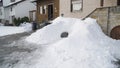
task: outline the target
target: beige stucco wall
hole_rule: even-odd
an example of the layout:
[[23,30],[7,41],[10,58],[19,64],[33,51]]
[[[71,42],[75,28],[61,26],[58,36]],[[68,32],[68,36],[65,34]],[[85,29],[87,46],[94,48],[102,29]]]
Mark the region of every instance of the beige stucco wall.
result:
[[104,0],[104,7],[112,6],[116,6],[117,4],[117,0]]
[[[71,9],[70,5],[71,7],[71,0],[60,0],[60,14],[58,15],[64,14],[65,17],[69,17],[78,18],[84,18],[92,12],[97,8],[101,7],[100,5],[100,1],[102,0],[83,0],[83,7],[82,11],[76,12],[72,12],[70,11]],[[116,1],[118,0],[104,0],[104,7],[111,6],[115,6],[116,5]]]
[[[60,15],[63,14],[64,14],[65,17],[70,17],[79,18],[83,18],[89,14],[91,13],[91,11],[95,10],[95,8],[99,7],[100,3],[100,0],[93,0],[88,2],[88,0],[83,0],[83,9],[80,11],[76,12],[72,12],[70,11],[71,9],[70,5],[71,7],[71,0],[60,0]],[[97,4],[97,5],[96,6],[96,4]]]

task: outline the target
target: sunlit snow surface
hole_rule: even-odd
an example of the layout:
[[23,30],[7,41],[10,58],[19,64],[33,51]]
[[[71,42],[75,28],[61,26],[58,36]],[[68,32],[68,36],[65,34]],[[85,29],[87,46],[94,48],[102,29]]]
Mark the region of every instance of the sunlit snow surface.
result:
[[[5,59],[4,63],[0,68],[117,68],[117,65],[114,63],[117,62],[120,57],[120,51],[119,53],[120,45],[120,41],[114,40],[108,37],[103,33],[101,29],[97,23],[95,19],[88,18],[84,20],[77,19],[73,18],[66,18],[58,17],[57,19],[53,20],[53,23],[37,31],[26,38],[22,40],[28,45],[17,45],[16,46],[24,48],[32,48],[32,51],[30,52],[14,52],[6,57],[3,59]],[[60,36],[62,32],[68,32],[69,34],[70,35],[66,38],[61,38]],[[8,62],[11,60],[17,60],[16,62],[11,64],[6,62]],[[14,43],[11,45],[8,46],[15,46],[13,45],[18,43],[16,43]],[[35,44],[33,45],[29,45],[30,44]],[[19,44],[21,43],[19,42],[18,42]]]

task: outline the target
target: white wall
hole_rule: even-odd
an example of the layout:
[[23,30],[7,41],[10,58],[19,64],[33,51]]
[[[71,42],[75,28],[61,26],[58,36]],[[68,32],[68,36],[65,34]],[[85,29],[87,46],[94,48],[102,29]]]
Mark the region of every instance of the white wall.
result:
[[[10,15],[11,16],[15,15],[16,11],[15,13],[15,9],[16,5],[14,5],[8,8],[10,9],[9,11]],[[12,10],[11,12],[11,7],[12,9]]]
[[10,7],[6,7],[8,8],[4,8],[4,15],[5,19],[4,17],[5,20],[10,20],[10,14],[9,10],[10,12]]
[[[18,18],[18,17],[22,17],[26,16],[29,17],[29,11],[34,10],[36,10],[36,5],[34,5],[34,4],[29,1],[31,0],[28,0],[21,2],[15,5],[12,5],[8,7],[5,7],[4,12],[5,10],[5,14],[4,17],[5,15],[5,20],[9,20],[9,23],[12,23],[12,16],[14,16]],[[11,4],[15,3],[15,2],[11,3],[10,4],[10,0],[8,1],[9,0],[4,0],[4,6],[7,6]],[[13,10],[11,13],[11,6]],[[17,2],[21,0],[16,0],[16,1]]]
[[36,10],[36,5],[35,5],[28,0],[25,1],[20,3],[16,5],[15,10],[15,17],[21,17],[28,16],[29,18],[29,11],[34,10]]
[[3,0],[3,6],[8,6],[10,2],[10,0]]
[[0,14],[0,19],[4,19],[4,8],[2,7],[0,7],[2,14],[1,16]]
[[22,0],[15,0],[15,2],[10,2],[10,0],[3,0],[3,6],[7,6],[14,3],[21,1]]

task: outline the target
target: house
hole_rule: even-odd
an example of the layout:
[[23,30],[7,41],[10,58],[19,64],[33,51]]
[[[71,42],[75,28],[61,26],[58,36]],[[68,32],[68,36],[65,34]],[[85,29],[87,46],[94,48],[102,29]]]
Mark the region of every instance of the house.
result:
[[47,20],[51,20],[61,15],[65,17],[81,18],[84,18],[91,13],[97,8],[104,7],[112,6],[116,6],[120,4],[119,1],[120,0],[89,0],[91,1],[85,0],[35,0],[33,1],[37,3],[37,21],[41,22]]
[[96,8],[105,7],[112,6],[116,6],[117,4],[117,0],[88,0],[90,1],[86,0],[60,0],[60,14],[64,14],[64,16],[69,17],[86,18],[85,17],[95,10]]
[[37,14],[37,18],[36,16],[37,21],[42,22],[42,21],[51,20],[59,16],[59,0],[32,0],[37,3],[37,12],[36,10]]
[[4,22],[4,13],[3,2],[4,1],[0,0],[0,23]]
[[101,27],[104,33],[109,36],[113,36],[120,39],[120,0],[34,0],[32,1],[37,3],[37,17],[36,17],[38,22],[47,21],[51,20],[59,16],[70,17],[83,19],[87,17],[91,17],[97,19],[98,23]]
[[[29,17],[31,21],[32,20],[32,21],[36,19],[34,18],[36,16],[32,17],[30,14],[31,14],[31,12],[33,13],[33,10],[35,12],[36,9],[36,6],[33,3],[32,4],[30,0],[3,0],[3,6],[4,6],[4,19],[7,20],[11,24],[13,23],[13,20],[14,18],[18,18],[19,17],[21,18],[26,16]],[[31,19],[31,18],[34,18],[34,19]],[[35,13],[34,15],[36,15]]]

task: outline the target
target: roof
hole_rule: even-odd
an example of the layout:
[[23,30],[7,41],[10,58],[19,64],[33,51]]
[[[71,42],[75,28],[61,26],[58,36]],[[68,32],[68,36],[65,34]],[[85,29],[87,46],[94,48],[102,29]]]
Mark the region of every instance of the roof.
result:
[[15,5],[24,1],[25,1],[27,0],[23,0],[16,2],[8,5],[3,7],[5,7],[5,8],[10,6]]

